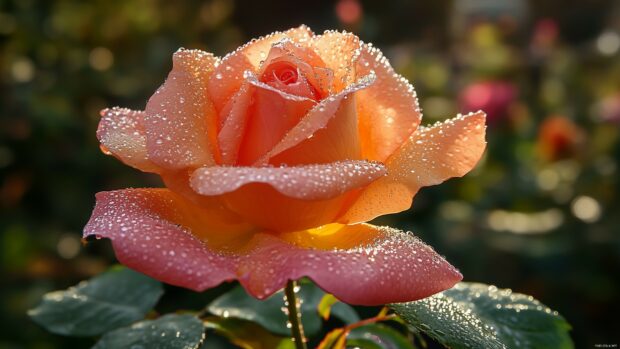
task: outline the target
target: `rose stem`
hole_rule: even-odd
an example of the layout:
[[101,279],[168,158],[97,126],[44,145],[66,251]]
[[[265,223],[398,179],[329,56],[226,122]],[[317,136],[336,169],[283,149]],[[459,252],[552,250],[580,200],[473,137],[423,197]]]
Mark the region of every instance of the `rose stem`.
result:
[[296,349],[307,349],[306,341],[301,320],[300,302],[296,294],[298,287],[297,282],[293,280],[289,280],[285,288],[285,303],[286,303],[288,319]]

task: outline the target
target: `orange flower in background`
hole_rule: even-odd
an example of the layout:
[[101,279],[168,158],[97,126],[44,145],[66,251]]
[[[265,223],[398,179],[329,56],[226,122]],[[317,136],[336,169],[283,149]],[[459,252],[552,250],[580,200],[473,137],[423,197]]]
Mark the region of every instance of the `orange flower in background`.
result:
[[117,108],[103,110],[98,135],[103,151],[138,169],[159,174],[167,187],[159,189],[131,189],[99,193],[94,213],[85,229],[85,235],[111,238],[118,259],[130,267],[171,284],[202,290],[236,278],[252,295],[263,299],[284,286],[287,281],[307,276],[328,292],[348,303],[369,305],[416,300],[451,287],[462,278],[459,272],[435,252],[409,233],[362,223],[375,217],[408,209],[416,192],[423,186],[439,184],[448,178],[462,176],[474,167],[484,150],[485,118],[483,111],[458,117],[430,127],[419,127],[421,116],[413,86],[395,73],[381,52],[349,33],[329,32],[316,36],[305,26],[256,39],[221,59],[202,51],[181,49],[174,54],[172,71],[141,112]]
[[547,161],[555,161],[575,156],[579,150],[579,145],[583,143],[585,136],[583,130],[571,120],[561,115],[551,115],[544,119],[539,128],[537,146],[540,156]]

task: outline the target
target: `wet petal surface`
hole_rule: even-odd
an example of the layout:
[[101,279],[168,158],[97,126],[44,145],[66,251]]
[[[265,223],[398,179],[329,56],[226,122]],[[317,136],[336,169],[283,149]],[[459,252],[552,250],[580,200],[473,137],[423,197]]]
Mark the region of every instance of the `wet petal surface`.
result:
[[128,190],[98,194],[97,206],[85,230],[85,237],[93,235],[111,240],[119,261],[136,270],[167,283],[200,291],[236,278],[255,298],[266,298],[283,287],[288,280],[308,276],[326,291],[333,294],[342,301],[353,304],[370,305],[410,301],[426,297],[450,287],[461,279],[461,274],[428,246],[412,235],[394,229],[363,224],[352,226],[332,225],[317,229],[280,235],[258,233],[247,239],[233,250],[223,250],[212,246],[209,241],[197,238],[191,228],[191,217],[186,217],[187,210],[176,210],[176,198],[164,190]]
[[[375,74],[369,74],[348,87],[340,93],[329,97],[321,101],[308,112],[295,127],[294,127],[270,150],[268,154],[257,161],[255,165],[264,165],[273,157],[313,137],[316,132],[327,127],[330,122],[337,114],[343,100],[364,89],[373,84],[375,78]],[[333,160],[343,160],[341,158]]]
[[482,111],[453,118],[429,127],[423,127],[417,130],[402,147],[387,160],[388,175],[369,185],[363,192],[347,213],[342,216],[338,221],[344,223],[364,222],[381,215],[403,211],[411,206],[412,198],[419,189],[424,186],[436,185],[450,178],[463,176],[475,166],[482,155],[486,146],[485,135],[485,115]]
[[236,163],[242,165],[251,165],[259,158],[263,156],[277,144],[287,132],[293,128],[316,103],[313,99],[286,93],[276,89],[256,79],[252,74],[248,74],[247,79],[254,87],[252,97],[252,105],[246,112],[248,113],[245,122],[243,138],[241,142]]
[[[360,41],[358,37],[352,33],[332,31],[325,31],[322,35],[318,35],[312,38],[310,45],[325,63],[326,67],[330,68],[333,72],[333,92],[336,93],[341,91],[351,84],[355,82],[356,73],[355,72],[355,61],[359,58],[360,52]],[[357,76],[365,76],[371,72],[367,70],[365,73]]]
[[320,165],[310,165],[290,167],[203,167],[194,172],[191,179],[191,186],[200,194],[210,196],[220,195],[234,191],[245,185],[252,183],[264,183],[274,188],[279,192],[289,197],[308,200],[319,200],[332,198],[356,188],[364,186],[386,174],[386,169],[382,164],[374,162],[358,161],[344,161]]
[[252,263],[243,263],[239,266],[246,276],[239,281],[252,294],[258,298],[263,298],[283,287],[288,279],[298,279],[304,276],[308,276],[327,292],[332,294],[344,302],[357,305],[376,305],[420,299],[449,288],[462,279],[461,274],[430,247],[411,234],[387,227],[381,227],[365,224],[347,226],[334,224],[317,230],[287,234],[280,239],[271,235],[257,235],[252,243],[256,245],[246,259]]
[[252,102],[252,97],[256,87],[246,80],[220,113],[220,119],[221,127],[218,134],[218,142],[221,154],[222,164],[231,165],[236,163],[239,151],[245,132],[247,120],[249,116],[249,109]]
[[246,70],[257,73],[261,65],[261,61],[265,60],[273,44],[288,38],[294,42],[306,42],[314,35],[308,27],[303,25],[284,32],[276,32],[271,34],[251,41],[223,58],[220,65],[216,68],[212,77],[209,81],[208,86],[209,95],[218,111],[222,109],[228,101],[241,86],[244,80],[243,76]]
[[162,281],[175,285],[189,288],[198,291],[213,287],[225,280],[231,280],[235,277],[229,259],[206,249],[204,243],[187,228],[181,225],[190,226],[192,213],[179,197],[165,189],[129,189],[97,193],[97,203],[92,215],[84,230],[84,237],[93,236],[110,239],[117,257],[120,262],[133,269]]
[[328,163],[338,161],[344,159],[355,160],[362,159],[361,149],[358,128],[358,120],[356,110],[356,99],[354,93],[342,99],[334,115],[328,122],[324,128],[319,129],[308,138],[270,158],[269,163],[274,166],[285,165],[320,164]]
[[363,44],[359,58],[356,63],[355,68],[358,77],[374,72],[377,78],[374,84],[368,88],[358,92],[358,107],[360,131],[360,137],[362,141],[362,148],[364,159],[383,161],[405,142],[419,124],[421,119],[421,113],[414,88],[406,79],[396,73],[384,55],[377,49],[368,44]]
[[156,92],[147,103],[144,122],[146,131],[148,155],[153,162],[163,167],[174,169],[215,164],[217,127],[215,111],[207,95],[206,84],[218,60],[211,54],[197,50],[189,50],[181,49],[173,55],[173,68],[166,81]]
[[101,144],[102,149],[106,154],[110,154],[116,157],[128,165],[146,172],[159,172],[159,167],[149,161],[146,146],[146,138],[143,124],[144,116],[144,112],[140,111],[135,111],[124,108],[115,107],[101,110],[101,119],[97,131],[97,137]]

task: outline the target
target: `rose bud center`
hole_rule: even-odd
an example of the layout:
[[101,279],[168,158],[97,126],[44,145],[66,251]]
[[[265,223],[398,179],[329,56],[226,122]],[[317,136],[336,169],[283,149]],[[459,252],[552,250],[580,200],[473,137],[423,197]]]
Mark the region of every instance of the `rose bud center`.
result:
[[261,76],[261,81],[283,92],[316,100],[320,99],[317,89],[307,80],[307,74],[312,74],[312,68],[308,65],[302,62],[300,66],[286,59],[278,59],[271,62],[267,66]]
[[[271,81],[277,80],[286,85],[297,83],[298,77],[298,71],[296,67],[288,62],[277,62],[270,65],[265,73],[266,80],[267,79],[271,78]],[[265,82],[270,82],[269,80]]]

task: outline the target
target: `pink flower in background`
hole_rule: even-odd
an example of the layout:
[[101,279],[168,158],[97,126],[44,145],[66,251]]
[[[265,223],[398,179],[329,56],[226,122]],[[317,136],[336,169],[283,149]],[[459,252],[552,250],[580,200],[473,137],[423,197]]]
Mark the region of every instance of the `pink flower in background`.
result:
[[358,23],[362,19],[363,11],[362,5],[360,4],[358,0],[339,0],[337,3],[335,8],[338,19],[345,25],[353,25]]
[[485,81],[473,83],[467,86],[461,93],[460,98],[461,110],[484,110],[487,114],[489,123],[494,123],[507,116],[509,108],[516,99],[517,95],[517,90],[513,83],[501,81]]
[[606,97],[602,99],[596,104],[595,108],[600,120],[609,122],[620,123],[620,93],[617,93]]

